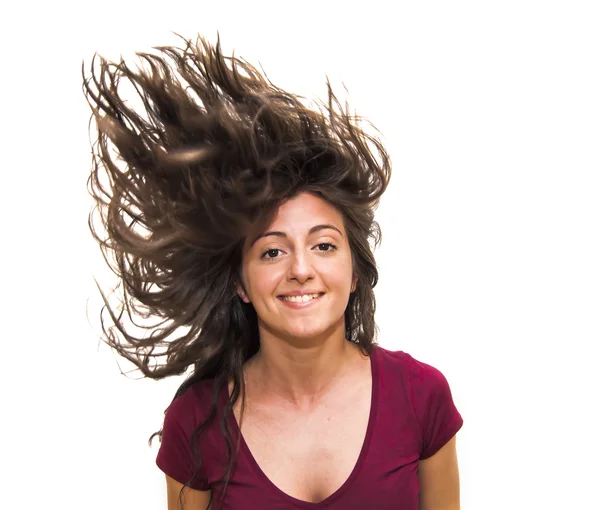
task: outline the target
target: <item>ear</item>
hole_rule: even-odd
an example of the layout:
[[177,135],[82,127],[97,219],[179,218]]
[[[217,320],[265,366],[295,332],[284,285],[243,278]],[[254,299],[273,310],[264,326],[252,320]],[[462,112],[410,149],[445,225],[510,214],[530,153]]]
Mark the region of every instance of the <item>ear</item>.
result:
[[243,283],[239,282],[237,283],[236,284],[236,289],[237,293],[241,300],[245,303],[250,303],[250,299],[248,297],[246,292],[243,287]]
[[355,291],[356,289],[357,284],[358,280],[358,275],[354,274],[351,289],[351,293]]

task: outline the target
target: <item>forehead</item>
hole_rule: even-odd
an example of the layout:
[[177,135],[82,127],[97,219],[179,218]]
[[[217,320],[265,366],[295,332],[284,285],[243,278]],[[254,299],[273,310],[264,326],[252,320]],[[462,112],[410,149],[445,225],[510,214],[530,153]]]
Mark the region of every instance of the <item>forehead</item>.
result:
[[278,208],[267,230],[281,230],[289,232],[298,232],[307,231],[315,225],[323,223],[331,223],[336,226],[343,232],[343,218],[340,212],[333,206],[323,199],[310,193],[302,193],[297,196],[286,201]]

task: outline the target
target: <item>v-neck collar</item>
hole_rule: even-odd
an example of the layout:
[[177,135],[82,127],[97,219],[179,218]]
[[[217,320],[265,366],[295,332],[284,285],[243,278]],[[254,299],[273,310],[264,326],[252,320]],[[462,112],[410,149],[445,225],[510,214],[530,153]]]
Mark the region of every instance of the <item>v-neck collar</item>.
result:
[[[233,435],[233,439],[240,442],[240,454],[246,458],[254,472],[264,483],[266,488],[283,499],[301,508],[316,510],[325,508],[342,495],[352,484],[354,480],[360,472],[369,448],[373,432],[378,404],[379,368],[379,347],[374,344],[370,357],[372,387],[369,417],[367,428],[359,456],[351,473],[342,485],[326,498],[319,502],[310,502],[298,499],[286,493],[274,484],[267,476],[258,464],[250,450],[242,434],[233,410],[228,417],[228,423]],[[221,393],[221,403],[225,404],[229,391],[227,383]]]

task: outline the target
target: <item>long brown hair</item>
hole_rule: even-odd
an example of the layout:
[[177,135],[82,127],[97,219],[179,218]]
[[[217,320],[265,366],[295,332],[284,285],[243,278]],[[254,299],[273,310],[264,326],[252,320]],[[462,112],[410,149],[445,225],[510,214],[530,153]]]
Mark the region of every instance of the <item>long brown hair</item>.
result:
[[[213,379],[213,396],[207,420],[198,425],[189,441],[198,467],[193,479],[198,477],[203,465],[197,447],[198,439],[216,419],[218,393],[231,380],[234,386],[221,417],[221,429],[228,448],[228,467],[221,480],[223,497],[232,472],[234,445],[226,419],[240,395],[244,403],[243,364],[259,350],[257,315],[251,304],[244,304],[237,295],[243,243],[250,230],[268,219],[283,201],[304,191],[317,194],[342,212],[358,281],[345,312],[345,338],[358,344],[364,353],[370,354],[376,339],[374,288],[378,274],[372,250],[380,242],[380,230],[373,213],[390,180],[390,160],[378,137],[367,133],[359,119],[349,114],[347,103],[343,107],[327,81],[328,97],[324,103],[314,104],[277,87],[244,60],[223,55],[219,41],[213,46],[200,36],[196,41],[184,39],[181,47],[160,47],[156,53],[138,53],[141,65],[134,69],[124,61],[110,62],[95,54],[88,75],[83,67],[84,93],[92,110],[91,126],[93,155],[89,189],[97,205],[89,216],[90,229],[106,260],[119,279],[120,305],[112,306],[103,291],[102,329],[104,341],[148,377],[159,379],[192,371],[173,398],[199,380]],[[141,318],[158,318],[158,323],[138,326],[151,331],[149,335],[134,334],[129,326]],[[122,93],[123,82],[133,87],[141,106],[135,110]],[[101,228],[93,219],[99,213]]]

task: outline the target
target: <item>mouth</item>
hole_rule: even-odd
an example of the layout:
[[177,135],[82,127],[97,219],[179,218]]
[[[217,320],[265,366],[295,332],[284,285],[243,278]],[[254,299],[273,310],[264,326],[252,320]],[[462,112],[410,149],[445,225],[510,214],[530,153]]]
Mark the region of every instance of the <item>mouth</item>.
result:
[[299,296],[278,296],[278,299],[287,305],[294,307],[303,307],[309,305],[318,300],[325,294],[323,291],[319,293],[310,294],[306,294]]

